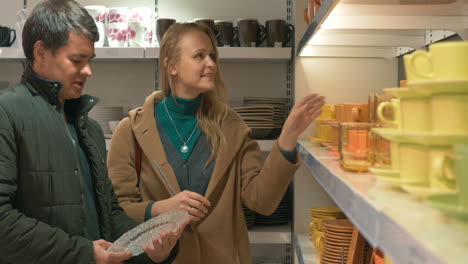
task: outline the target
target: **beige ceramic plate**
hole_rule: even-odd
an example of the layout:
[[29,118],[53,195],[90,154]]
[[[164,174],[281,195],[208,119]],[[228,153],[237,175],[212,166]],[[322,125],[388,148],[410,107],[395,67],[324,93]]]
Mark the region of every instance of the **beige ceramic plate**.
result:
[[398,98],[404,97],[402,98],[419,97],[425,97],[425,96],[415,92],[414,90],[406,88],[386,88],[382,90],[385,92],[385,93]]
[[392,177],[380,176],[376,176],[377,180],[378,180],[385,183],[391,186],[398,187],[400,187],[401,183],[401,179],[398,177]]
[[351,238],[352,237],[352,233],[342,233],[334,232],[330,230],[327,230],[324,232],[325,236],[330,237],[337,239],[345,239],[347,240]]
[[[326,254],[327,253],[323,254],[322,254],[321,258],[325,260],[327,260],[334,263],[340,263],[341,259],[342,258],[338,255]],[[344,263],[346,263],[347,259],[347,255],[344,255],[343,258]]]
[[445,80],[432,80],[430,81],[409,82],[408,85],[409,88],[417,93],[425,95],[429,95],[443,93],[468,93],[468,80],[451,80],[453,81]]
[[314,207],[310,208],[310,212],[311,211],[322,213],[342,213],[342,211],[339,207],[333,206],[317,206],[319,207]]
[[468,143],[468,135],[464,134],[445,134],[425,132],[404,132],[398,129],[380,128],[374,128],[371,130],[378,134],[384,138],[393,142],[402,143],[408,143],[424,145],[431,146],[451,146],[457,144]]
[[[333,249],[330,248],[326,246],[324,248],[323,254],[327,254],[335,256],[340,256],[341,254],[341,250]],[[344,256],[348,256],[348,252],[349,253],[347,250],[343,250],[343,252]]]
[[349,219],[336,219],[338,220],[333,220],[325,221],[324,223],[326,227],[329,227],[334,229],[347,230],[351,230],[355,227]]
[[331,213],[333,212],[325,213],[321,212],[321,213],[313,211],[310,211],[310,215],[314,217],[320,218],[327,217],[332,217],[336,218],[338,217],[342,217],[345,215],[342,213]]
[[349,247],[349,245],[345,246],[340,246],[333,244],[328,243],[324,243],[324,248],[329,248],[334,250],[340,252],[343,247],[343,249],[345,252],[349,252],[350,245]]
[[330,241],[338,243],[347,243],[351,242],[351,238],[353,237],[339,236],[333,236],[329,234],[325,234],[324,238],[329,240]]
[[369,172],[370,171],[376,175],[376,179],[379,181],[383,182],[386,184],[393,186],[398,187],[401,185],[400,172],[398,171],[390,170],[375,168],[369,168]]
[[401,184],[401,188],[407,192],[425,198],[432,195],[453,194],[457,193],[456,192],[455,190],[445,189],[438,189],[430,188],[425,186],[409,185]]
[[336,247],[349,247],[351,242],[349,241],[350,242],[336,241],[332,240],[326,237],[325,238],[324,240],[326,244],[332,245]]
[[321,212],[310,210],[310,214],[312,215],[323,216],[337,216],[344,215],[344,213],[342,212]]
[[327,259],[320,259],[320,264],[333,264],[340,263],[335,261],[330,261]]
[[396,170],[387,169],[377,168],[370,167],[369,170],[377,176],[389,177],[394,178],[399,178],[400,174],[400,171]]

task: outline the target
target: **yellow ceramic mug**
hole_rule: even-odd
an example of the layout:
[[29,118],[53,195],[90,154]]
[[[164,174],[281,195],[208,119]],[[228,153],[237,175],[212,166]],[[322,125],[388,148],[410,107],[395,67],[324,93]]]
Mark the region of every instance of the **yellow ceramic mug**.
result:
[[429,184],[432,189],[443,190],[454,190],[456,181],[453,158],[453,153],[451,147],[432,147],[430,153],[429,183]]
[[335,120],[335,105],[331,104],[324,104],[321,109],[322,111],[318,118],[315,120]]
[[329,125],[320,125],[319,129],[320,131],[321,139],[328,142],[333,141],[333,136],[332,127]]
[[418,50],[411,54],[405,55],[404,60],[408,79],[409,81],[432,80],[468,80],[468,53],[468,42],[464,41],[453,41],[433,44],[429,46],[429,52]]
[[432,130],[434,133],[449,134],[468,134],[468,121],[467,117],[468,109],[468,94],[434,94],[431,99],[432,117]]
[[428,178],[429,166],[428,162],[429,160],[429,152],[427,147],[418,145],[410,144],[400,144],[399,154],[399,158],[400,174],[401,184],[408,185],[429,186],[429,176]]
[[461,144],[453,146],[453,151],[447,151],[444,153],[439,153],[438,158],[433,161],[439,163],[443,170],[437,175],[439,180],[452,187],[456,184],[456,189],[458,193],[458,201],[459,205],[468,206],[468,177],[466,177],[466,173],[468,170],[468,144]]
[[454,146],[455,160],[455,172],[457,176],[457,186],[459,201],[460,205],[468,206],[468,178],[466,174],[468,170],[468,144],[462,144]]
[[[403,56],[404,65],[406,76],[408,82],[426,81],[431,78],[425,75],[417,74],[420,72],[431,72],[431,65],[429,59],[425,56],[422,55],[427,53],[421,50],[419,50],[412,53]],[[414,68],[418,68],[417,72]]]
[[[377,108],[377,115],[382,122],[389,124],[396,128],[400,129],[401,127],[401,114],[399,113],[400,109],[400,100],[399,98],[391,99],[391,101],[388,101],[380,103]],[[384,109],[387,107],[391,109],[392,109],[394,119],[388,119],[386,115]]]
[[395,142],[391,142],[390,147],[390,151],[392,166],[392,170],[396,171],[400,170],[399,159],[399,144]]
[[[430,100],[426,97],[419,97],[413,96],[411,97],[403,97],[399,99],[392,99],[391,102],[385,102],[380,104],[377,110],[377,115],[382,121],[382,122],[391,124],[400,129],[404,131],[421,132],[427,132],[431,131],[430,106]],[[388,120],[383,113],[384,107],[388,107],[387,106],[393,109],[395,120]]]

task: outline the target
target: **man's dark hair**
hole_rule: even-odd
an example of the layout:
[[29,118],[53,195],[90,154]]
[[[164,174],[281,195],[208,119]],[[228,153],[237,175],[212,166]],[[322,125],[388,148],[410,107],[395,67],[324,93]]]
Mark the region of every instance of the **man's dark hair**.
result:
[[40,40],[44,42],[46,48],[50,49],[54,54],[58,48],[68,43],[69,35],[71,32],[83,35],[91,40],[95,42],[99,40],[99,34],[94,20],[81,5],[74,1],[70,0],[45,0],[36,6],[27,20],[24,26],[22,34],[23,42],[23,48],[27,64],[32,66],[34,59],[34,44]]

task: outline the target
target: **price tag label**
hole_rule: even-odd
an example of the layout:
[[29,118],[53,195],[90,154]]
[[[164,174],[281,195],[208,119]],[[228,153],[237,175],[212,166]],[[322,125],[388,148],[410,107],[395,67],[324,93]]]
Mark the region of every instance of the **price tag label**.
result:
[[274,42],[274,47],[277,48],[281,48],[282,46],[282,42]]
[[256,47],[256,42],[251,42],[251,47]]

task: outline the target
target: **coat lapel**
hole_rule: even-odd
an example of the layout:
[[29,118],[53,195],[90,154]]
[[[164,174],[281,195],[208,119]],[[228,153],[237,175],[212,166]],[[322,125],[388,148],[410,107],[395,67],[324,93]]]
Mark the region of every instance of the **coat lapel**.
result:
[[229,177],[226,172],[231,165],[233,161],[238,154],[239,150],[244,142],[246,136],[249,131],[247,127],[243,123],[239,122],[240,118],[230,110],[228,110],[228,114],[222,124],[222,130],[227,142],[225,150],[219,151],[216,157],[216,164],[214,168],[213,174],[208,186],[206,194],[206,198],[211,201],[215,192],[219,185],[225,177]]
[[[135,137],[139,144],[144,154],[148,159],[155,174],[159,177],[160,181],[164,184],[165,188],[170,196],[174,195],[169,186],[168,181],[177,194],[181,191],[175,174],[166,157],[159,134],[156,127],[154,116],[154,104],[162,100],[164,97],[162,92],[158,91],[147,97],[142,108],[137,109],[131,116],[132,127]],[[160,173],[153,163],[152,160],[156,161],[159,166],[166,177],[167,181]]]

